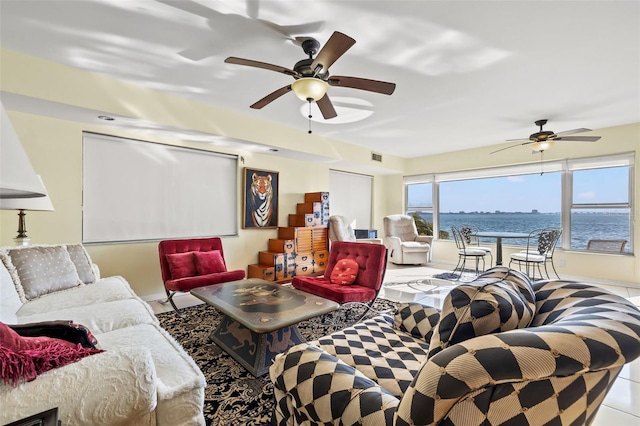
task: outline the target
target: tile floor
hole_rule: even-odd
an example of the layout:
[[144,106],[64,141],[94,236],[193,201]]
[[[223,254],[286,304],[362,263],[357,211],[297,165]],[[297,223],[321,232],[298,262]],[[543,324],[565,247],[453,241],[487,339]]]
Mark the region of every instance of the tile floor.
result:
[[[452,269],[445,265],[416,266],[396,265],[389,263],[380,297],[403,302],[414,301],[432,306],[441,306],[442,300],[446,294],[446,286],[451,283],[441,280],[434,280],[428,284],[422,283],[418,285],[407,283],[425,278]],[[640,426],[640,357],[633,362],[625,365],[606,397],[592,426]],[[601,283],[586,279],[581,280],[596,284],[630,300],[640,307],[640,287],[629,287],[621,283]],[[191,295],[177,295],[174,299],[179,308],[199,304],[203,302]],[[170,304],[163,305],[154,300],[151,304],[156,313],[171,310]],[[427,294],[422,292],[425,288],[431,291]],[[568,279],[581,279],[573,277]]]

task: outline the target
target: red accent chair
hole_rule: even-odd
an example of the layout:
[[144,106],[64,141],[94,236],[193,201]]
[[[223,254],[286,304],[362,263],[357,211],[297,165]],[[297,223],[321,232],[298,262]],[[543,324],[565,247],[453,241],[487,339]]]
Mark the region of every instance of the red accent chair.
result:
[[[221,239],[217,237],[212,238],[187,239],[165,240],[161,241],[158,246],[162,278],[164,283],[167,298],[178,315],[183,316],[176,306],[173,300],[173,296],[178,292],[188,292],[192,289],[206,286],[245,279],[245,270],[239,270],[226,271],[226,267]],[[213,252],[219,250],[220,258],[222,262],[218,269],[224,271],[205,274],[199,274],[195,264],[195,260],[191,271],[187,271],[176,276],[172,276],[172,271],[177,274],[174,262],[170,262],[171,255],[193,252]]]
[[[340,304],[355,303],[366,305],[368,309],[364,311],[363,316],[368,312],[376,299],[381,288],[386,270],[386,247],[381,244],[366,244],[355,242],[338,241],[332,242],[326,269],[323,276],[294,276],[292,280],[292,287],[336,302]],[[338,262],[344,259],[351,259],[355,260],[359,268],[355,281],[349,285],[332,284],[330,280],[331,273]]]

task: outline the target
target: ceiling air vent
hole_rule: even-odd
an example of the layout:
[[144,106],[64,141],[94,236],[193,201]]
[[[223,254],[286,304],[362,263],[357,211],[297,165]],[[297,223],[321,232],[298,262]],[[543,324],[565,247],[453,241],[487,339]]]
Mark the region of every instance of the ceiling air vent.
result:
[[371,158],[374,161],[382,162],[382,156],[381,154],[373,153],[372,151]]

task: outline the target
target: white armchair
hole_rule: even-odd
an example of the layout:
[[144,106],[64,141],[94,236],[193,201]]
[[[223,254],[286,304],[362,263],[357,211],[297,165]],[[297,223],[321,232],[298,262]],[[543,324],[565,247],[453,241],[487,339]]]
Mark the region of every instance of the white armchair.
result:
[[426,264],[429,260],[430,250],[433,236],[419,236],[417,230],[413,217],[406,215],[398,214],[387,216],[383,219],[384,225],[384,243],[388,250],[390,261],[396,264]]
[[369,243],[382,244],[384,240],[377,238],[365,238],[357,239],[354,230],[346,217],[338,215],[334,215],[329,218],[329,240],[332,242],[339,241],[358,242]]

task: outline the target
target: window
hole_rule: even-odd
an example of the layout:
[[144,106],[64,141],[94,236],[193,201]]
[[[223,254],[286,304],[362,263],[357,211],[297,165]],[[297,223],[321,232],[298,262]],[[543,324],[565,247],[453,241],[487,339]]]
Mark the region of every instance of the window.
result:
[[[629,190],[629,167],[612,167],[572,171],[572,199],[570,225],[571,233],[570,248],[575,249],[586,249],[589,240],[622,240],[631,241],[631,214]],[[625,252],[630,252],[630,246],[628,243],[625,247]]]
[[[632,153],[605,157],[546,162],[541,165],[533,164],[445,173],[441,174],[405,177],[407,214],[416,213],[439,230],[439,238],[448,238],[451,226],[469,225],[479,229],[523,232],[546,227],[563,227],[562,247],[566,249],[585,250],[590,239],[605,240],[627,240],[625,252],[632,252],[633,218],[631,187],[634,159]],[[526,240],[511,240],[509,244],[526,244]]]

